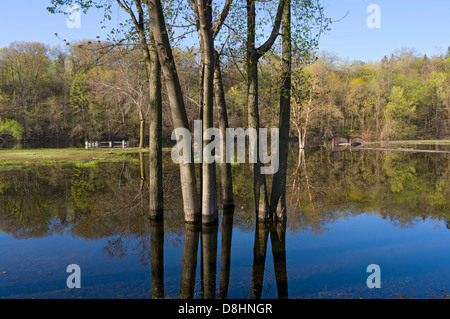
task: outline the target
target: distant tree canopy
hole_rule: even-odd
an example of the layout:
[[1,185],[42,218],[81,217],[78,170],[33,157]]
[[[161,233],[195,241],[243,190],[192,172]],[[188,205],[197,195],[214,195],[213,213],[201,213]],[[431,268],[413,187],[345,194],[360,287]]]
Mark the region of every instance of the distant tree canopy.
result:
[[6,120],[0,120],[0,138],[3,136],[11,137],[16,140],[18,140],[22,139],[24,129],[17,121],[9,119],[4,119]]
[[293,75],[299,79],[297,83],[297,90],[303,93],[294,97],[294,112],[300,113],[297,117],[300,125],[304,125],[305,119],[309,120],[309,138],[329,139],[338,135],[346,137],[357,136],[372,140],[383,140],[429,138],[449,138],[450,102],[450,57],[442,55],[429,58],[425,55],[419,57],[406,49],[395,55],[393,53],[390,58],[385,57],[380,61],[367,63],[358,61],[345,61],[335,56],[323,53],[314,64]]

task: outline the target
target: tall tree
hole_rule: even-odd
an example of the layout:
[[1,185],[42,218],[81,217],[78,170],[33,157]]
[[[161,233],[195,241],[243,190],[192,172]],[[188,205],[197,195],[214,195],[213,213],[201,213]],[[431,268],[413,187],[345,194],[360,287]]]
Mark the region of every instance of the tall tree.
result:
[[[220,53],[216,50],[214,50],[214,97],[217,110],[220,133],[222,137],[226,136],[226,131],[229,126],[227,110],[222,72],[222,67],[220,59]],[[231,164],[227,159],[228,157],[225,138],[223,138],[221,150],[222,150],[221,177],[222,199],[222,204],[224,209],[229,209],[234,207],[234,197],[232,179],[232,173]],[[224,25],[234,0],[227,0],[213,29],[213,34],[211,35],[215,41]],[[225,45],[229,37],[229,35],[223,44]]]
[[50,63],[48,46],[38,42],[13,42],[6,48],[0,49],[0,59],[2,62],[2,73],[5,82],[5,93],[9,93],[13,99],[10,99],[11,104],[17,108],[13,118],[23,124],[24,130],[24,134],[28,136],[29,126],[29,112],[38,105],[41,99],[42,93],[45,92],[42,85],[45,84],[48,74]]
[[282,76],[282,80],[280,94],[279,139],[279,168],[273,178],[270,207],[270,213],[280,220],[286,220],[286,175],[289,146],[290,119],[291,107],[291,66],[292,62],[291,35],[291,1],[287,0],[283,10],[282,21],[282,64],[281,68]]
[[[212,0],[190,0],[192,6],[196,17],[201,54],[201,77],[202,111],[202,132],[214,127],[213,121],[214,109],[213,99],[214,95],[213,89],[214,81],[214,67],[215,61],[213,31],[212,22],[213,18],[212,11]],[[203,157],[202,164],[202,204],[201,208],[202,214],[202,223],[213,223],[217,218],[217,194],[216,185],[215,162],[209,163]],[[203,150],[209,143],[203,134]]]
[[[226,136],[226,131],[229,126],[226,102],[220,61],[219,54],[216,50],[214,78],[215,106],[216,105],[218,113],[219,128],[222,136]],[[222,195],[222,204],[224,208],[230,208],[234,207],[234,198],[231,163],[227,159],[229,154],[227,154],[226,140],[225,137],[222,141],[221,183]]]
[[261,46],[256,47],[256,1],[251,0],[247,0],[247,49],[246,53],[247,73],[247,97],[248,119],[248,128],[251,129],[249,137],[249,144],[251,149],[255,151],[256,159],[256,163],[252,163],[254,189],[255,207],[258,221],[266,221],[270,219],[269,212],[269,208],[267,188],[265,176],[260,172],[261,162],[258,157],[259,151],[258,143],[260,123],[258,101],[258,62],[263,55],[270,50],[278,36],[283,12],[286,0],[280,0],[279,2],[273,27],[269,37]]
[[[173,124],[175,128],[189,129],[189,125],[182,93],[171,46],[168,35],[161,1],[157,0],[146,0],[149,18],[149,27],[153,32],[156,49],[164,78],[170,106]],[[201,217],[197,199],[196,179],[194,165],[191,151],[191,159],[188,163],[184,162],[180,162],[180,173],[182,193],[184,206],[185,220],[189,222],[199,221]]]
[[[162,110],[160,81],[160,69],[157,54],[151,53],[156,51],[150,29],[146,27],[145,10],[145,3],[141,0],[126,1],[120,0],[115,1],[129,16],[132,22],[133,28],[129,33],[137,32],[138,38],[138,44],[146,64],[149,78],[149,100],[151,113],[150,118],[150,143],[149,147],[150,167],[150,204],[149,208],[151,217],[158,219],[162,217],[163,209],[162,164],[162,136],[161,132],[162,128]],[[93,6],[105,8],[105,17],[111,9],[111,5],[109,2],[105,3],[89,1],[81,1],[67,0],[63,1],[55,0],[51,0],[51,5],[48,9],[51,13],[60,12],[65,12],[60,9],[61,5],[70,5],[76,2],[86,11]],[[141,133],[144,125],[144,120],[142,116],[140,121],[141,129]],[[120,43],[125,39],[120,39]]]

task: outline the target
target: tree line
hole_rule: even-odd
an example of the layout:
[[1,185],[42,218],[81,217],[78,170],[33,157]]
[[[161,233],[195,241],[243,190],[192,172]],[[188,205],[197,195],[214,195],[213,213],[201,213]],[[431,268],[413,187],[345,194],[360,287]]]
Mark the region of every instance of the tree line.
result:
[[[148,143],[148,133],[145,128],[149,117],[147,77],[138,53],[135,49],[104,49],[111,44],[84,40],[69,45],[65,48],[49,46],[43,43],[23,42],[14,42],[0,50],[0,107],[2,141],[16,139],[48,141],[57,139],[75,141],[130,138],[136,141],[136,145],[143,147]],[[403,50],[376,62],[348,61],[325,51],[318,53],[315,62],[291,73],[294,79],[292,103],[290,138],[298,139],[305,146],[306,135],[311,146],[338,136],[360,136],[367,140],[432,139],[445,139],[449,137],[450,83],[450,53],[431,57],[418,55],[412,50]],[[230,60],[223,63],[223,95],[227,104],[227,116],[230,127],[246,127],[246,82],[239,72],[244,68],[241,62]],[[185,102],[188,118],[194,120],[198,111],[198,73],[199,69],[198,48],[174,48],[181,84],[186,97]],[[274,118],[277,113],[273,79],[278,76],[280,57],[274,52],[260,62],[260,121],[262,127],[278,126]],[[169,140],[173,128],[168,112],[163,112],[162,136]],[[163,107],[168,107],[167,94],[161,87]]]
[[[376,62],[348,61],[326,52],[321,54],[315,63],[303,69],[295,79],[299,83],[298,98],[293,101],[293,122],[299,137],[304,137],[306,132],[309,138],[330,139],[337,136],[359,136],[366,140],[444,139],[449,138],[450,100],[450,48],[446,55],[442,54],[431,57],[417,54],[413,49],[404,49]],[[306,87],[307,91],[302,91],[302,87]]]

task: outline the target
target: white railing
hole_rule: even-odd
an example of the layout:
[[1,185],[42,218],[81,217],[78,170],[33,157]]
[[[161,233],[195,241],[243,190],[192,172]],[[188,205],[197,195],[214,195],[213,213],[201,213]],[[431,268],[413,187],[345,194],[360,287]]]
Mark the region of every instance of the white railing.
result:
[[123,141],[85,141],[85,147],[86,149],[95,148],[128,148],[130,144],[129,141],[121,140]]

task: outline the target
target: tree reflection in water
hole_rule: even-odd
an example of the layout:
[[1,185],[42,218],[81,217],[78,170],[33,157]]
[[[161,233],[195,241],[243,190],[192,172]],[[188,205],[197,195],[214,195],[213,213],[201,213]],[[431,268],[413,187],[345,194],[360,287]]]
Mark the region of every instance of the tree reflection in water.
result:
[[286,263],[286,246],[285,242],[286,226],[284,222],[277,223],[256,223],[254,248],[253,253],[252,283],[251,294],[251,299],[260,299],[262,296],[265,268],[265,264],[268,238],[270,234],[275,275],[277,288],[277,294],[279,299],[288,299],[288,285]]
[[[180,245],[182,249],[178,298],[225,298],[229,296],[233,230],[245,233],[254,232],[252,275],[250,291],[250,298],[264,298],[263,287],[269,237],[271,244],[278,298],[288,298],[288,276],[286,262],[290,255],[286,251],[286,232],[296,233],[305,231],[320,235],[327,231],[327,226],[345,216],[355,216],[369,212],[403,228],[411,227],[424,220],[435,220],[450,228],[450,184],[450,158],[444,154],[426,154],[378,152],[332,152],[321,150],[291,154],[287,182],[287,223],[256,223],[254,215],[251,178],[248,168],[245,164],[233,166],[233,183],[236,206],[235,211],[222,210],[219,224],[205,226],[184,223],[178,171],[172,168],[170,162],[165,164],[164,183],[165,205],[164,220],[152,221],[148,215],[148,181],[145,181],[147,165],[141,165],[147,159],[141,155],[136,161],[90,165],[29,165],[17,168],[1,169],[0,174],[0,230],[18,239],[51,237],[57,235],[94,240],[105,239],[104,254],[121,259],[133,252],[142,265],[151,267],[152,298],[164,298],[167,293],[164,288],[164,247]],[[196,294],[196,285],[199,281],[200,295]],[[196,278],[199,265],[201,276]],[[219,232],[221,240],[219,248]]]

